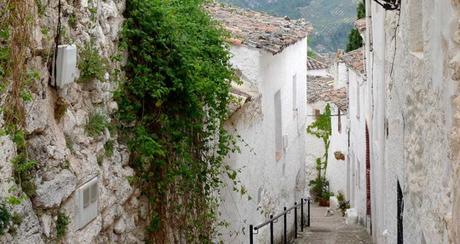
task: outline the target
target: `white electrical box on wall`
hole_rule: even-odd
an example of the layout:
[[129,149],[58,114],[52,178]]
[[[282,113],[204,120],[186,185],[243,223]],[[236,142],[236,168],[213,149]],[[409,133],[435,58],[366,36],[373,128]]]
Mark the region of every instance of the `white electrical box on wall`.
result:
[[59,45],[58,48],[56,62],[56,77],[55,81],[56,81],[55,85],[60,88],[64,87],[67,84],[74,82],[76,77],[77,55],[77,47],[74,45]]
[[81,229],[94,219],[97,217],[98,211],[98,177],[96,177],[91,180],[78,188],[75,193],[75,203],[76,207],[75,216],[75,224],[77,229]]

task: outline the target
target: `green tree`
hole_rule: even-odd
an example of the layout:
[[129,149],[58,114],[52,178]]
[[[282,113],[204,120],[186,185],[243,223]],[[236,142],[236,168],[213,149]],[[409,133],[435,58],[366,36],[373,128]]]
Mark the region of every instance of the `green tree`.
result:
[[[353,28],[349,34],[348,37],[348,43],[346,49],[347,52],[349,52],[357,49],[363,46],[363,40],[359,32],[356,28]],[[358,3],[357,10],[357,19],[360,19],[365,17],[365,5],[363,1],[362,1]]]
[[322,140],[324,145],[324,153],[322,157],[316,159],[316,163],[317,175],[316,179],[311,181],[310,184],[312,186],[312,190],[315,195],[317,199],[323,197],[328,199],[328,196],[324,196],[329,194],[328,187],[328,182],[326,178],[326,172],[328,164],[329,151],[330,143],[330,138],[332,134],[331,113],[331,108],[329,104],[327,104],[324,111],[312,124],[307,127],[307,133],[313,135],[318,138]]
[[365,10],[365,3],[362,1],[358,3],[357,10],[357,19],[360,19],[365,18],[366,15]]
[[348,38],[348,42],[346,50],[346,52],[349,52],[357,49],[363,46],[363,40],[360,33],[359,32],[355,27],[349,34]]
[[237,150],[234,138],[225,131],[223,124],[228,115],[227,105],[231,99],[230,95],[231,81],[237,80],[229,62],[228,45],[225,41],[227,34],[204,11],[203,5],[206,0],[129,0],[126,7],[124,32],[124,45],[128,53],[128,58],[125,70],[127,81],[122,83],[116,97],[120,108],[117,117],[122,128],[120,138],[125,138],[131,152],[131,164],[136,172],[136,177],[130,179],[142,189],[142,193],[149,199],[149,224],[150,239],[155,243],[166,243],[172,230],[181,238],[185,237],[189,243],[211,243],[215,231],[218,201],[215,194],[223,184],[220,176],[227,173],[236,184],[235,171],[224,165],[223,161],[228,153]]

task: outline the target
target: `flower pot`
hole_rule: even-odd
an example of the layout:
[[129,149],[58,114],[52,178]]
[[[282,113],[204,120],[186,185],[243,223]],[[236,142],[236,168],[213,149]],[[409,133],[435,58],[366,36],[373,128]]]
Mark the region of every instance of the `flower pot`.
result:
[[324,207],[329,207],[330,205],[330,204],[329,200],[325,199],[320,199],[319,202],[319,206]]

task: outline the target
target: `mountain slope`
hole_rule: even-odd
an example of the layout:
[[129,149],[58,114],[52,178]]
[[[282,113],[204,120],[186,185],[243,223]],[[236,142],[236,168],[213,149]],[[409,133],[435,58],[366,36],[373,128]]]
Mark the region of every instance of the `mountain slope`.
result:
[[356,14],[356,0],[222,0],[222,1],[242,7],[249,8],[260,11],[264,11],[277,16],[288,16],[293,19],[300,18],[304,18],[313,24],[314,30],[311,36],[311,40],[310,44],[313,49],[319,52],[334,52],[338,49],[345,49],[347,41],[347,36],[353,26]]

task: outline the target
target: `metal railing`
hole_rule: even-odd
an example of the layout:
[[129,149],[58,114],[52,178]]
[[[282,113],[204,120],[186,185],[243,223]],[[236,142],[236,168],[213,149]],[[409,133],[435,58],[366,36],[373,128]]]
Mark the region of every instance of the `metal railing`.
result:
[[306,226],[309,227],[310,225],[310,206],[311,202],[310,198],[305,199],[301,197],[301,201],[300,205],[296,201],[293,207],[288,208],[284,207],[284,211],[276,216],[270,215],[270,219],[256,226],[252,225],[249,226],[249,230],[250,244],[254,244],[254,235],[258,234],[258,231],[262,228],[268,225],[270,226],[270,244],[274,244],[274,223],[277,223],[279,218],[283,217],[284,226],[283,232],[284,234],[283,239],[283,243],[286,244],[288,243],[287,230],[287,216],[294,208],[294,238],[298,238],[298,231],[297,210],[300,206],[300,215],[301,215],[300,220],[300,226],[302,233],[305,225],[304,209],[304,205],[307,204],[307,221]]

